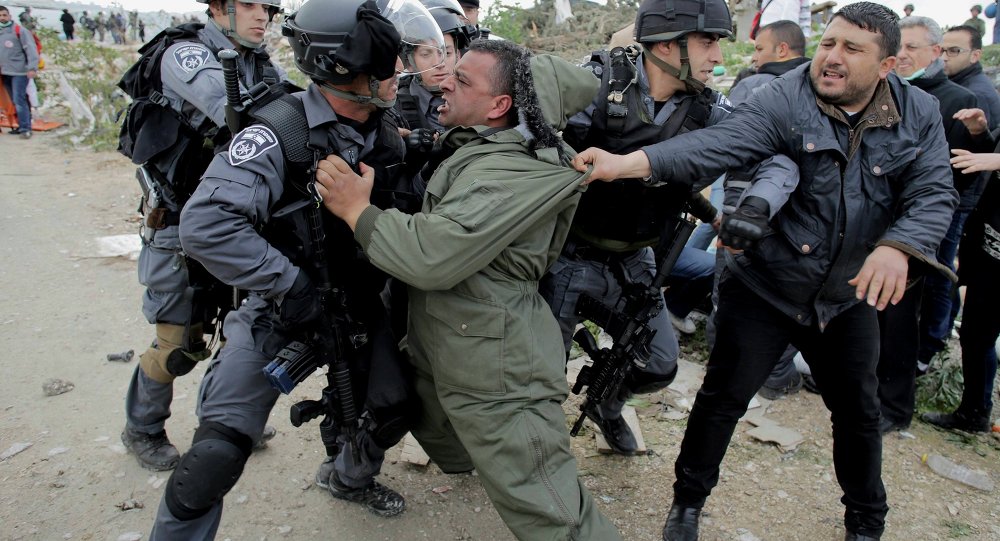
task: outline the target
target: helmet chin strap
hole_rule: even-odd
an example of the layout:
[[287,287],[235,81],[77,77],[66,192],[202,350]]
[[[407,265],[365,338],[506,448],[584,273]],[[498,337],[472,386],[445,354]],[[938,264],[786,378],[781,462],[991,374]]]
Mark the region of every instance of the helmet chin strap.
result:
[[380,82],[369,75],[369,83],[368,83],[370,94],[369,96],[364,96],[336,88],[327,82],[322,83],[320,87],[322,90],[342,99],[364,105],[367,104],[372,104],[379,108],[384,109],[392,108],[396,104],[397,99],[388,100],[384,100],[378,97],[378,93]]
[[235,41],[240,45],[249,49],[254,50],[260,47],[264,42],[252,42],[243,38],[237,33],[236,10],[235,0],[226,0],[226,11],[228,15],[229,23],[230,27],[228,29],[221,26],[214,18],[210,18],[211,23],[227,37]]
[[671,65],[654,54],[649,45],[645,43],[642,44],[644,51],[651,62],[664,72],[676,78],[684,83],[687,90],[692,93],[701,93],[706,87],[705,83],[693,77],[691,73],[691,68],[688,55],[687,40],[686,35],[676,40],[680,49],[680,54],[681,66],[679,69]]

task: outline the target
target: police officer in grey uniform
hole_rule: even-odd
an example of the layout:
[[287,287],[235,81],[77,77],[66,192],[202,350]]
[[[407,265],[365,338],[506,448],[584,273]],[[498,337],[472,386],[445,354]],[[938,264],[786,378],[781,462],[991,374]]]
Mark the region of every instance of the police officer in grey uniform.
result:
[[[731,18],[724,0],[685,2],[677,0],[645,0],[636,17],[637,39],[645,48],[634,57],[620,48],[594,56],[589,66],[603,83],[589,109],[571,118],[564,134],[565,141],[578,150],[593,146],[620,153],[721,122],[732,110],[725,96],[704,86],[714,66],[722,62],[718,38],[731,35]],[[583,196],[561,256],[539,287],[559,321],[568,353],[575,328],[583,319],[576,314],[577,301],[583,293],[615,307],[629,284],[650,282],[657,271],[653,251],[668,215],[678,215],[692,194],[666,188],[651,178],[643,181],[593,184]],[[674,291],[689,289],[673,299],[647,324],[656,331],[646,358],[635,361],[646,366],[632,370],[616,395],[609,396],[590,417],[599,427],[607,443],[616,453],[628,455],[637,452],[636,439],[620,414],[627,399],[634,394],[650,393],[667,387],[676,376],[679,345],[666,309],[686,315],[699,296],[702,300],[710,293],[715,264],[713,256],[695,248],[685,248],[670,275]],[[750,192],[779,209],[796,184],[798,169],[790,160],[780,155],[762,164]],[[620,91],[619,103],[609,105],[609,97]],[[627,84],[621,88],[612,88],[611,77]],[[665,28],[666,32],[654,32],[649,28]],[[698,289],[700,294],[683,298]]]
[[[139,281],[147,288],[143,298],[143,312],[149,322],[155,324],[156,338],[143,354],[131,380],[126,397],[126,425],[121,437],[126,448],[136,455],[141,466],[156,471],[173,469],[180,456],[165,434],[164,425],[170,413],[174,379],[191,371],[197,362],[209,358],[211,346],[204,338],[218,330],[219,307],[232,303],[232,293],[184,255],[178,236],[179,212],[213,156],[213,146],[227,142],[229,135],[225,122],[225,87],[220,63],[215,56],[220,49],[237,49],[242,84],[248,88],[259,82],[276,83],[286,74],[271,62],[263,46],[265,28],[280,9],[280,0],[211,0],[208,10],[209,24],[187,24],[175,29],[178,37],[163,53],[159,63],[162,86],[161,106],[176,112],[156,118],[179,115],[184,122],[170,130],[147,116],[139,130],[148,132],[137,137],[133,156],[154,154],[139,172],[158,185],[159,209],[148,208],[149,197],[145,198],[143,242],[139,259]],[[274,429],[269,427],[265,437],[274,436]],[[171,145],[168,138],[176,133],[176,139]],[[157,149],[140,148],[143,144]]]
[[280,350],[329,317],[317,291],[328,281],[346,296],[343,317],[356,323],[350,336],[359,339],[342,349],[351,367],[355,403],[359,403],[358,435],[349,438],[347,427],[328,426],[329,415],[320,427],[329,456],[318,472],[316,482],[337,498],[356,503],[381,516],[396,515],[404,510],[404,497],[373,479],[380,472],[385,450],[403,439],[417,410],[381,297],[387,277],[362,258],[348,227],[331,215],[321,216],[327,265],[316,268],[318,235],[309,234],[317,203],[311,167],[333,152],[355,167],[373,166],[385,181],[375,189],[382,205],[391,206],[405,146],[391,115],[384,114],[396,97],[400,42],[434,45],[443,56],[443,38],[429,14],[416,0],[393,1],[388,7],[369,1],[311,0],[285,20],[282,29],[293,50],[297,67],[314,81],[306,91],[285,96],[253,113],[254,123],[233,138],[228,151],[217,155],[182,214],[181,238],[184,249],[221,280],[250,293],[245,302],[226,317],[226,344],[208,369],[202,387],[199,428],[167,484],[150,539],[213,539],[221,519],[223,497],[236,483],[278,397],[262,371]]

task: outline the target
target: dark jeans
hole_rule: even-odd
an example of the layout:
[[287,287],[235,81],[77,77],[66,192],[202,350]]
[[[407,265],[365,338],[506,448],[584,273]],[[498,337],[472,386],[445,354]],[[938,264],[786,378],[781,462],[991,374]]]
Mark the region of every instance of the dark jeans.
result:
[[914,412],[915,398],[915,383],[917,363],[919,317],[922,293],[927,291],[922,278],[918,278],[906,292],[899,304],[889,306],[878,315],[881,339],[881,343],[877,372],[879,383],[878,395],[881,406],[882,416],[896,425],[905,426],[910,424]]
[[964,383],[963,397],[959,410],[966,414],[978,417],[989,415],[993,405],[992,397],[993,387],[998,365],[995,343],[1000,333],[1000,313],[995,306],[1000,293],[1000,287],[995,283],[974,283],[967,286],[965,305],[960,337]]
[[31,111],[27,93],[28,77],[25,75],[1,75],[6,92],[14,103],[20,131],[31,131]]
[[876,368],[879,340],[876,310],[861,302],[831,320],[822,332],[815,326],[802,326],[769,304],[732,275],[723,278],[719,286],[720,299],[715,318],[719,337],[711,353],[703,386],[697,395],[675,466],[675,502],[683,506],[701,507],[718,481],[720,467],[737,422],[789,344],[796,346],[803,354],[821,391],[824,402],[832,414],[834,467],[844,495],[841,500],[846,505],[845,524],[849,531],[877,537],[882,532],[887,511],[886,494],[881,478],[882,443],[879,427]]
[[[950,335],[958,306],[953,307],[953,302],[956,298],[954,285],[949,279],[937,272],[932,271],[927,274],[924,285],[923,301],[921,305],[919,351],[918,360],[927,364],[938,353],[943,350]],[[954,263],[965,222],[969,215],[969,211],[959,210],[953,214],[953,219],[945,236],[942,240],[937,253],[938,261],[954,271],[956,267]]]

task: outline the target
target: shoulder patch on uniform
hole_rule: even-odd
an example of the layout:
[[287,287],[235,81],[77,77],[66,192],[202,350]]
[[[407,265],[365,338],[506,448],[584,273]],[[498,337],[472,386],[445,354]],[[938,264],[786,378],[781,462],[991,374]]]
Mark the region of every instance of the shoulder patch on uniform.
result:
[[206,64],[211,57],[211,53],[207,48],[200,44],[193,43],[177,47],[172,54],[178,67],[188,73],[197,70]]
[[254,159],[279,143],[274,133],[268,128],[264,126],[251,126],[242,131],[231,143],[229,148],[228,159],[232,166],[236,166],[240,164]]

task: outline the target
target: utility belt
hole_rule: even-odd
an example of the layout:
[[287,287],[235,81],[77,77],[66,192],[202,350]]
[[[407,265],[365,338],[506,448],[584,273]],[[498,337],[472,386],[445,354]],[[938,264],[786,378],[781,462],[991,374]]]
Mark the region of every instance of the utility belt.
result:
[[563,253],[573,259],[591,261],[601,263],[607,265],[620,262],[629,257],[633,256],[638,250],[616,251],[608,250],[598,247],[571,233],[564,246]]
[[607,265],[613,263],[618,263],[634,255],[646,246],[636,246],[632,245],[627,247],[623,250],[610,250],[596,246],[572,231],[566,240],[566,244],[563,247],[563,253],[572,258],[580,260],[593,261]]
[[141,224],[140,233],[145,243],[151,242],[157,230],[161,230],[169,226],[178,226],[180,221],[180,212],[165,207],[164,194],[170,190],[160,179],[159,173],[154,167],[143,165],[136,170],[136,177],[140,185],[142,196],[137,210],[143,218]]

